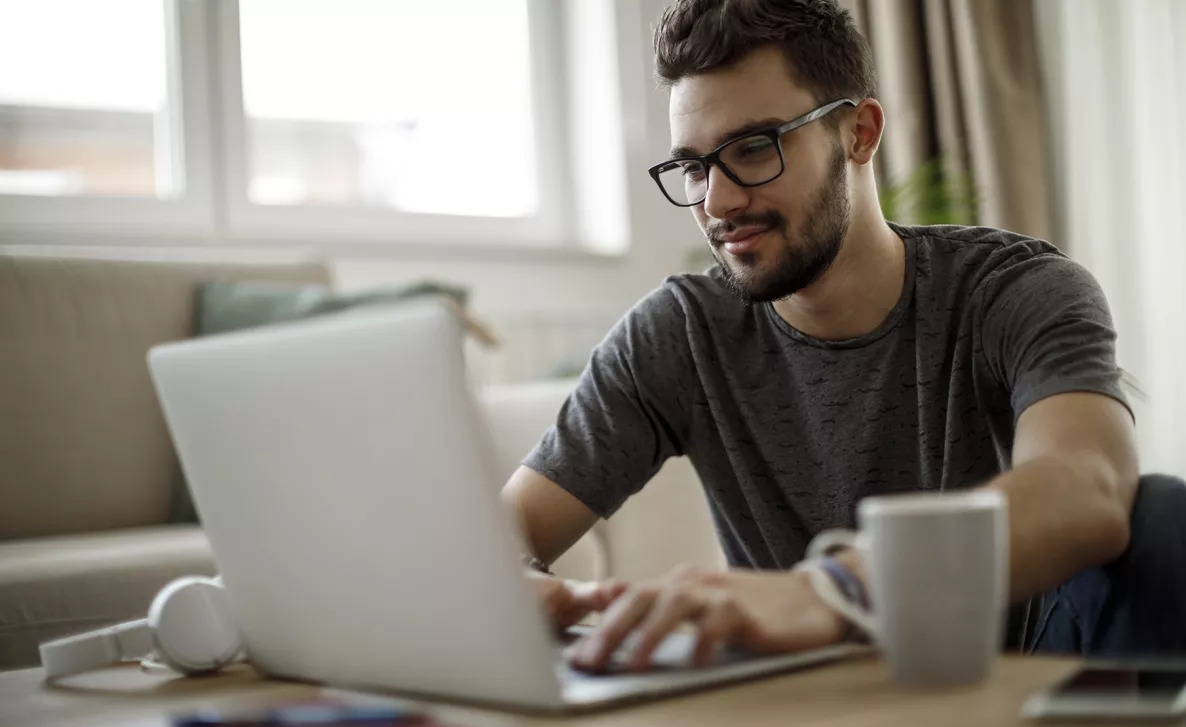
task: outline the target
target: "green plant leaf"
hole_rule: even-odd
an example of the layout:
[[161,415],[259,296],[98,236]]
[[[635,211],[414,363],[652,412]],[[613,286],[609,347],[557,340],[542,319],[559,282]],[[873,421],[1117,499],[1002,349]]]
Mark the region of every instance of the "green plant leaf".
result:
[[939,224],[957,224],[968,225],[976,223],[977,198],[975,186],[969,174],[948,175],[944,170],[946,157],[942,155],[927,161],[898,183],[878,190],[883,215],[888,219],[906,223],[926,225]]

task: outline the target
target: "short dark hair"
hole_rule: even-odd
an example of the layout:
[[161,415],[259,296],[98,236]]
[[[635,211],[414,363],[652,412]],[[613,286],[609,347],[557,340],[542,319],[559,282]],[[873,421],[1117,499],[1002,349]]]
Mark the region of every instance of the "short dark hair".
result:
[[736,63],[751,52],[768,45],[778,47],[788,64],[793,80],[811,92],[820,104],[844,98],[856,101],[876,96],[876,74],[870,49],[851,15],[834,0],[676,0],[663,14],[654,32],[657,76],[663,84],[669,86],[686,77],[725,68]]

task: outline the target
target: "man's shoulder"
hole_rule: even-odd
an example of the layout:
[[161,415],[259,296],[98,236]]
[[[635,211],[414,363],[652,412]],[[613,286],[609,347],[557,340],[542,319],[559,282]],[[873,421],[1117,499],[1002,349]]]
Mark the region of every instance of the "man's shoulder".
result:
[[744,315],[749,307],[732,293],[719,267],[715,266],[701,273],[682,273],[669,276],[657,287],[635,305],[635,311],[651,315],[687,317],[707,315],[715,320],[735,315]]
[[743,307],[740,301],[730,291],[725,276],[718,265],[714,265],[701,273],[684,273],[668,276],[663,282],[661,287],[677,298],[694,300],[703,305],[733,309]]
[[724,329],[735,330],[748,318],[754,315],[753,307],[745,304],[731,292],[720,271],[714,267],[702,273],[685,273],[670,276],[635,303],[621,321],[620,328],[630,335],[687,341],[713,335],[711,331]]
[[904,239],[913,240],[919,247],[934,256],[981,259],[998,261],[1021,257],[1030,257],[1048,254],[1062,256],[1057,247],[1045,240],[998,228],[979,226],[947,225],[900,225],[891,223],[891,227]]
[[894,224],[893,229],[909,244],[914,243],[921,271],[943,285],[961,282],[970,290],[977,288],[982,284],[1003,277],[1024,276],[1028,271],[1053,265],[1059,269],[1079,267],[1050,242],[999,228],[951,225],[907,226]]

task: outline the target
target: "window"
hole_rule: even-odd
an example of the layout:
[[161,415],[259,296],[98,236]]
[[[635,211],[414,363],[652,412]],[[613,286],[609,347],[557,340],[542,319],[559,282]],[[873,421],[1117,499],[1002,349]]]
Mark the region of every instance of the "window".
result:
[[537,212],[527,2],[523,0],[452,0],[448,3],[394,2],[387,0],[336,0],[332,3],[285,0],[244,0],[240,5],[242,85],[249,158],[248,197],[255,204],[316,204],[390,207],[408,212],[520,218]]
[[62,232],[64,224],[99,233],[149,235],[168,229],[219,241],[413,243],[520,245],[563,245],[575,240],[565,221],[572,217],[566,114],[563,4],[548,0],[454,0],[447,4],[402,0],[0,0],[0,242],[14,230]]
[[167,90],[164,8],[160,0],[0,0],[0,194],[37,195],[130,196],[168,198],[180,191],[171,139],[175,131]]

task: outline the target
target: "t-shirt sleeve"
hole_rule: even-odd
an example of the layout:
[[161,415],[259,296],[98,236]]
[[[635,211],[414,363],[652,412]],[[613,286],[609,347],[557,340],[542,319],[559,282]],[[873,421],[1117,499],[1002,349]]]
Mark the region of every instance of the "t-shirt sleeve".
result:
[[985,280],[982,337],[983,353],[995,378],[1009,391],[1014,421],[1030,406],[1046,397],[1069,392],[1093,392],[1109,396],[1128,406],[1120,384],[1121,371],[1116,362],[1116,336],[1106,298],[1094,277],[1082,266],[1056,252],[1046,252],[1005,264]]
[[633,494],[639,491],[669,457],[682,455],[690,405],[687,385],[690,369],[684,313],[672,291],[665,286],[656,290],[634,306],[595,349],[577,385],[561,409],[557,419],[522,464],[559,484],[601,517],[608,518]]

